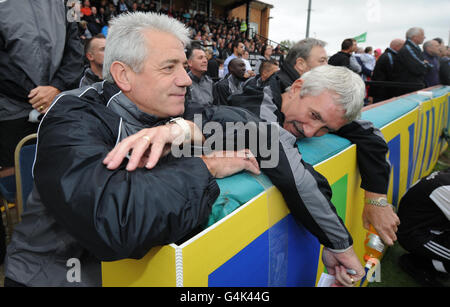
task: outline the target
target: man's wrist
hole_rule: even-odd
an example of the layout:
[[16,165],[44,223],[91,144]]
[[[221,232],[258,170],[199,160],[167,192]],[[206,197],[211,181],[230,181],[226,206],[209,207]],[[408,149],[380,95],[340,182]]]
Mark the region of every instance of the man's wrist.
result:
[[170,129],[171,135],[173,139],[172,143],[176,145],[180,145],[191,141],[191,128],[187,121],[180,117],[178,117],[169,121],[168,123],[171,127]]
[[378,198],[366,198],[366,203],[372,205],[379,207],[386,207],[390,205],[388,202],[386,197],[380,197]]

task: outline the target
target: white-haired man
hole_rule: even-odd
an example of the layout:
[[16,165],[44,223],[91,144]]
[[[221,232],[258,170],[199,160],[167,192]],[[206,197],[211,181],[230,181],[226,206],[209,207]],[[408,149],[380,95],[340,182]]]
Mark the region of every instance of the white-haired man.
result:
[[[397,226],[399,222],[396,214],[391,210],[386,198],[389,183],[390,165],[386,158],[388,148],[383,136],[379,129],[375,128],[371,122],[354,119],[342,128],[332,132],[347,139],[357,145],[357,157],[362,179],[361,187],[365,190],[365,198],[366,202],[363,214],[363,226],[369,230],[369,225],[373,225],[385,243],[391,246],[396,240]],[[305,73],[319,66],[327,65],[327,58],[325,48],[326,42],[312,38],[308,38],[300,41],[292,47],[280,69],[268,82],[270,86],[264,92],[270,92],[274,102],[265,105],[273,105],[277,121],[282,125],[286,122],[283,118],[288,118],[291,114],[286,114],[287,110],[282,108],[280,102],[281,96]],[[250,99],[242,104],[260,116],[262,101]],[[252,90],[247,88],[243,95],[253,95]],[[316,133],[311,133],[301,137],[319,136]],[[264,120],[273,121],[274,116],[267,116]],[[297,109],[293,108],[288,111],[293,112]],[[302,116],[308,116],[308,112]],[[305,125],[307,131],[309,125]]]
[[[214,178],[224,177],[246,169],[258,175],[259,168],[254,157],[245,154],[222,158],[211,156],[177,158],[168,154],[156,165],[165,147],[175,144],[189,143],[197,135],[194,124],[179,117],[184,111],[186,89],[192,83],[184,68],[187,61],[183,47],[189,42],[187,29],[181,23],[164,15],[135,13],[122,15],[111,21],[104,57],[104,82],[96,83],[89,87],[62,93],[55,100],[40,125],[34,173],[35,185],[27,203],[27,208],[8,248],[5,266],[5,286],[101,286],[101,261],[143,257],[152,247],[178,241],[191,233],[206,220],[220,190]],[[74,276],[68,274],[68,259],[77,259],[80,271]]]
[[425,60],[423,53],[420,47],[423,43],[425,39],[425,34],[423,28],[413,27],[406,32],[406,41],[404,45],[398,53],[394,67],[394,81],[398,82],[411,83],[411,86],[398,88],[394,91],[397,97],[398,96],[419,90],[425,88],[425,82],[424,78],[426,73],[433,67]]
[[[178,241],[190,234],[205,221],[219,192],[215,178],[225,177],[244,170],[259,174],[259,162],[244,148],[239,150],[246,154],[218,155],[213,154],[196,157],[178,157],[167,155],[167,147],[205,140],[194,124],[178,116],[183,115],[187,117],[203,109],[204,121],[229,122],[254,122],[255,116],[243,109],[228,107],[206,107],[193,103],[185,107],[185,92],[191,81],[184,68],[187,61],[184,50],[188,40],[187,29],[179,22],[164,15],[135,13],[122,15],[113,20],[108,34],[104,59],[104,82],[59,95],[41,122],[34,170],[35,184],[21,223],[17,226],[7,254],[5,272],[5,286],[64,285],[68,286],[101,285],[100,261],[109,261],[127,258],[142,258],[152,247]],[[292,182],[286,182],[284,173],[287,159],[283,149],[278,145],[277,153],[283,161],[266,170],[269,177],[281,189],[296,217],[327,246],[323,253],[323,260],[329,273],[335,274],[338,284],[350,286],[364,275],[364,271],[352,248],[352,239],[329,200],[331,196],[330,189],[326,181],[309,168],[303,177],[309,185],[302,185],[300,192]],[[69,259],[77,259],[80,277],[70,275],[66,266]],[[318,181],[320,193],[308,187]],[[354,269],[357,273],[351,277],[345,269]],[[329,127],[337,130],[339,123],[332,122]],[[190,110],[191,105],[200,109]],[[315,209],[308,213],[307,207]],[[304,201],[298,193],[303,193]]]

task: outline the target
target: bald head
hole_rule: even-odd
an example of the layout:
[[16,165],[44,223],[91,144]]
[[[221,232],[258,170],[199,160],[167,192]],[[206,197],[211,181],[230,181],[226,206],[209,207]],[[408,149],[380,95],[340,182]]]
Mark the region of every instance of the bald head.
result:
[[424,43],[424,51],[430,55],[433,56],[439,56],[440,54],[440,45],[437,41],[433,40],[431,40]]
[[398,52],[403,46],[405,42],[405,40],[401,39],[394,39],[390,44],[390,48]]
[[238,58],[235,58],[231,60],[228,67],[230,73],[239,79],[244,79],[244,76],[246,71],[246,67],[245,63],[242,59]]

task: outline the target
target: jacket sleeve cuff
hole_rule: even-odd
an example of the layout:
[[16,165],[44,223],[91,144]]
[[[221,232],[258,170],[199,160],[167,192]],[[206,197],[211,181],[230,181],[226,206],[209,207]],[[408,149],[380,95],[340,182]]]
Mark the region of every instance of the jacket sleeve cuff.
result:
[[66,90],[66,87],[63,81],[58,78],[56,78],[52,80],[49,85],[50,85],[56,88],[62,92]]

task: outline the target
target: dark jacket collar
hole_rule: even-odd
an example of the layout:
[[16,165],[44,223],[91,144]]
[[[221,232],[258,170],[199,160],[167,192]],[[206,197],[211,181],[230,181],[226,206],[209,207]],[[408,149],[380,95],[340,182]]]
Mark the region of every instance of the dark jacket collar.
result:
[[276,74],[278,77],[280,81],[280,88],[282,93],[286,92],[286,88],[290,87],[293,83],[295,81],[299,78],[300,78],[300,74],[296,71],[294,67],[286,63],[283,63],[280,68],[280,69]]

